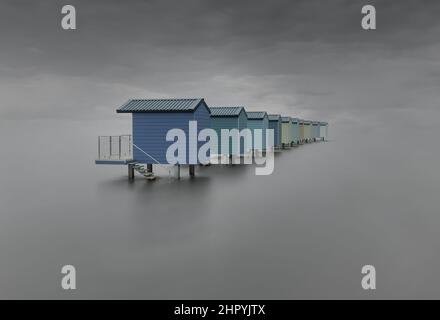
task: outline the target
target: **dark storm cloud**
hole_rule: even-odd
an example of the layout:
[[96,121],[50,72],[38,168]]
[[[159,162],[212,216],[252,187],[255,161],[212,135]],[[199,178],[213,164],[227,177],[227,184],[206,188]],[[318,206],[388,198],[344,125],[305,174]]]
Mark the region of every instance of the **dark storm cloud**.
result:
[[[77,110],[111,114],[116,106],[132,96],[204,96],[213,104],[245,104],[252,108],[280,112],[293,112],[299,116],[335,119],[344,114],[350,117],[360,117],[374,110],[412,107],[407,102],[431,105],[436,101],[431,90],[424,85],[438,63],[437,57],[440,7],[439,1],[314,1],[270,0],[258,1],[158,0],[149,1],[68,1],[76,7],[78,16],[78,31],[68,32],[60,28],[60,1],[4,1],[1,6],[0,31],[2,46],[0,53],[0,77],[3,115],[17,117],[62,116],[77,117]],[[378,31],[366,32],[360,28],[361,8],[366,3],[375,5],[378,12]]]

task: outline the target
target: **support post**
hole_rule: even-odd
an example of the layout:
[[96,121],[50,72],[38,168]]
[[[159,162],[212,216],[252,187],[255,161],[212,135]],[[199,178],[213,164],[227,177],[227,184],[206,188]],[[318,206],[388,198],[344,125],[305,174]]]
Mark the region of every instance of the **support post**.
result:
[[147,164],[147,171],[148,173],[152,173],[153,171],[153,164]]
[[176,175],[176,179],[180,180],[180,164],[177,164],[176,167],[176,172],[175,170]]
[[195,165],[189,165],[189,176],[191,177],[195,177]]
[[128,179],[130,180],[134,180],[134,166],[132,164],[128,164]]
[[119,161],[121,158],[121,136],[119,136],[118,147],[119,151],[118,149],[119,153],[118,151],[119,157]]

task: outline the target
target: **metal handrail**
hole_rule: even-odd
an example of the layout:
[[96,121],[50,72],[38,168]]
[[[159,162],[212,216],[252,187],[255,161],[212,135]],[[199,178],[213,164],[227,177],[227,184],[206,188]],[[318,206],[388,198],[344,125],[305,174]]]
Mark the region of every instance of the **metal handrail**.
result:
[[137,144],[132,143],[133,146],[140,151],[146,155],[154,161],[155,161],[157,165],[161,166],[162,168],[169,169],[168,166],[162,164],[156,159],[152,156],[146,152],[141,148],[136,145]]
[[[123,135],[113,136],[98,136],[98,160],[111,159],[117,159],[119,160],[132,158],[132,136],[128,134]],[[108,153],[103,152],[104,147],[107,147]],[[117,145],[113,147],[114,141],[117,141]]]

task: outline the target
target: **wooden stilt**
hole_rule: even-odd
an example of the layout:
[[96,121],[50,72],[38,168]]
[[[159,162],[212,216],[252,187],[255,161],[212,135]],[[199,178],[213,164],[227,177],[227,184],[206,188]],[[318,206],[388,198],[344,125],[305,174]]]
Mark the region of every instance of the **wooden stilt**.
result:
[[134,180],[134,166],[130,164],[128,166],[128,179],[130,180]]
[[176,167],[176,178],[180,180],[180,165],[179,163]]

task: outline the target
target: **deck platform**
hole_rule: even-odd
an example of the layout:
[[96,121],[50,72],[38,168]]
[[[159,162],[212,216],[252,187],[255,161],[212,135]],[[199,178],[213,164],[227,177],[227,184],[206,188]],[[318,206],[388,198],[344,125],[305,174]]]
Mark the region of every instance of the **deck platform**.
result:
[[98,165],[127,165],[133,163],[137,162],[136,161],[132,159],[120,159],[122,160],[116,159],[98,159],[100,160],[95,160],[95,164]]

